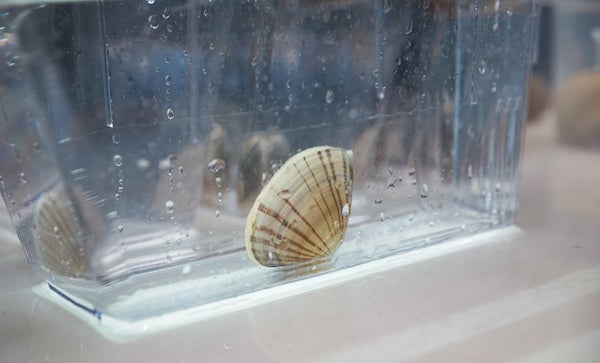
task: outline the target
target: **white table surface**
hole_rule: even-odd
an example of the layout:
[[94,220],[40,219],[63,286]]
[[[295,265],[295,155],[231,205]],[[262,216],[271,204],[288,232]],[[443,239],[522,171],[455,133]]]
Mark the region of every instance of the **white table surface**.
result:
[[61,308],[33,293],[30,288],[40,281],[30,273],[21,249],[17,244],[0,240],[0,362],[365,362],[600,362],[600,152],[557,146],[551,119],[528,128],[520,180],[520,210],[516,222],[524,233],[502,234],[496,241],[472,244],[466,248],[312,291],[191,324],[124,344],[116,344],[106,339],[90,326]]

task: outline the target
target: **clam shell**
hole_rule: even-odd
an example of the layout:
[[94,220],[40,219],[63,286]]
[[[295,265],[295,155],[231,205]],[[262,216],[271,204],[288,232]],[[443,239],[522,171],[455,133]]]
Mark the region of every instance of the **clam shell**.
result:
[[[177,218],[186,218],[193,214],[199,204],[211,209],[220,207],[218,193],[226,191],[230,181],[230,165],[232,152],[231,147],[232,143],[227,132],[220,123],[214,122],[210,133],[199,144],[191,143],[173,159],[170,166],[173,172],[167,174],[162,172],[158,181],[153,200],[153,210],[156,215],[167,218],[165,211],[165,204],[169,199],[173,202],[175,207],[170,216]],[[210,165],[218,162],[225,165],[217,170]],[[217,177],[220,182],[220,187],[217,183]]]
[[268,180],[273,176],[274,170],[273,166],[279,165],[288,159],[290,151],[289,144],[283,135],[277,133],[269,135],[259,134],[253,136],[245,143],[240,160],[239,167],[239,172],[237,184],[237,196],[238,206],[244,210],[249,210],[258,195]]
[[37,204],[34,220],[35,225],[34,236],[35,247],[42,266],[61,275],[72,277],[80,277],[86,275],[89,270],[88,259],[82,244],[77,241],[83,241],[84,233],[74,210],[66,201],[62,194],[54,191],[43,194]]
[[261,265],[271,267],[295,264],[330,255],[339,247],[344,238],[351,210],[353,173],[352,152],[334,147],[322,146],[305,150],[291,157],[273,176],[257,197],[247,219],[245,234],[246,248],[251,259]]

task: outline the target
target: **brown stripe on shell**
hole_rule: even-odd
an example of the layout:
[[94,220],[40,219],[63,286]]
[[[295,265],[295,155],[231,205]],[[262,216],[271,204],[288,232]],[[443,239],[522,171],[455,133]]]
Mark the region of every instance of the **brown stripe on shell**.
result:
[[[251,240],[253,243],[253,251],[255,256],[257,256],[257,252],[263,254],[265,259],[272,261],[280,262],[284,263],[286,262],[280,258],[282,257],[286,257],[286,260],[301,260],[299,261],[310,259],[315,257],[315,254],[308,254],[296,251],[293,252],[293,254],[286,253],[282,254],[279,248],[267,239],[261,238],[255,236],[251,236]],[[269,257],[269,252],[273,253],[272,254],[272,258]],[[256,248],[260,246],[260,249]]]
[[270,209],[265,205],[261,203],[258,208],[258,212],[259,211],[270,216],[274,218],[285,228],[289,229],[303,239],[309,244],[314,247],[317,248],[316,244],[305,234],[297,228],[292,226],[289,221],[284,218],[274,210]]
[[[260,261],[264,265],[269,267],[273,267],[292,264],[304,261],[309,260],[315,256],[303,257],[297,255],[293,256],[281,254],[276,247],[260,243],[257,241],[256,245],[261,245],[263,248],[257,251],[257,247],[253,247],[253,252],[256,259]],[[271,252],[271,255],[268,253]]]
[[[339,192],[339,188],[336,185],[337,177],[336,172],[332,158],[331,151],[330,149],[327,149],[326,152],[328,159],[333,178],[334,186],[335,193],[337,194],[337,199],[339,203],[338,206],[338,210],[341,224],[342,223],[344,223],[344,218],[342,213],[342,209],[344,205],[341,196]],[[342,161],[345,159],[342,154]]]
[[[332,186],[331,179],[329,175],[329,171],[328,170],[321,151],[320,151],[316,154],[318,154],[321,165],[326,175],[326,177],[330,191],[330,194],[333,196],[335,204],[339,205],[340,202],[341,204],[341,200],[337,200],[335,197],[334,189],[335,190],[334,186]],[[338,208],[336,208],[336,212],[338,212],[338,219],[341,223],[342,221],[341,206]],[[335,174],[332,169],[332,173],[334,179],[335,178]],[[336,227],[335,225],[334,223],[334,227]]]
[[[252,243],[252,250],[253,254],[258,260],[265,261],[269,261],[269,265],[276,266],[280,262],[281,262],[278,256],[276,249],[271,244],[259,242],[261,240],[255,236],[251,236],[250,239]],[[269,256],[268,252],[271,252],[271,256]],[[269,251],[269,249],[273,249],[273,251]],[[274,260],[275,264],[271,264]],[[257,257],[262,256],[262,259]],[[259,249],[258,247],[262,247]]]
[[[322,209],[321,211],[328,226],[330,233],[330,239],[331,237],[332,239],[335,234],[332,229],[332,227],[335,228],[332,217],[331,212],[331,210],[322,193],[319,193],[319,195],[324,204],[327,209],[327,213],[325,213]],[[305,156],[303,159],[317,187],[317,190],[321,188],[319,184],[319,182],[309,164]],[[330,222],[327,218],[328,215],[331,219],[331,224]]]
[[[323,239],[317,232],[314,227],[297,209],[288,199],[284,199],[284,201],[305,224],[310,228],[313,233],[323,244],[327,249],[327,251],[331,252],[325,241]],[[318,249],[322,252],[326,252],[322,247]]]
[[[304,183],[304,184],[308,189],[311,196],[313,191],[310,185],[306,179],[296,163],[293,163],[293,165],[296,170],[298,174],[302,179]],[[331,228],[332,227],[329,223],[329,222],[325,217],[326,224],[329,231],[329,235],[334,237],[334,234]],[[315,202],[316,205],[322,215],[326,215],[325,214],[321,205],[317,202]],[[329,251],[331,251],[329,247],[317,233],[313,230],[315,233],[319,238],[327,249]],[[306,222],[304,222],[308,225],[310,225],[310,223]],[[306,159],[304,159],[305,161],[306,163]],[[323,202],[325,203],[324,199]],[[317,184],[318,186],[318,181]]]
[[[271,237],[274,237],[276,240],[281,241],[279,244],[284,243],[284,236],[272,229],[266,226],[262,225],[257,230],[266,234]],[[302,243],[292,240],[288,238],[287,240],[289,244],[297,248],[298,254],[302,254],[302,251],[306,250],[312,252],[306,256],[310,255],[313,257],[319,254],[314,252],[316,251],[311,251],[305,248]],[[324,252],[323,250],[319,252]]]

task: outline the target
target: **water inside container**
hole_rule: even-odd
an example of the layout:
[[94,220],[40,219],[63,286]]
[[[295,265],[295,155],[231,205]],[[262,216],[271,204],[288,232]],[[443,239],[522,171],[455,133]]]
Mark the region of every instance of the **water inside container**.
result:
[[[511,223],[515,209],[515,189],[525,89],[532,52],[537,4],[529,1],[439,2],[373,0],[365,1],[234,1],[79,2],[2,6],[0,52],[4,59],[0,87],[2,105],[0,183],[12,220],[32,266],[56,286],[87,301],[104,313],[130,321],[190,306],[213,302],[320,274],[330,273],[416,248]],[[246,251],[244,234],[248,213],[261,190],[293,154],[321,145],[353,151],[352,206],[347,208],[348,228],[340,248],[331,255],[290,266],[267,268],[253,263]],[[181,281],[194,281],[195,291],[164,292]],[[155,303],[139,304],[138,296]]]

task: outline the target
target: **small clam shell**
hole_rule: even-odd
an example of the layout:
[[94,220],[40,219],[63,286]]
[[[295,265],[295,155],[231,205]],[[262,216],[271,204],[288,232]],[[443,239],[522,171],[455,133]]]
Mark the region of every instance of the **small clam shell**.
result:
[[276,133],[271,135],[258,134],[253,136],[245,143],[240,160],[239,167],[239,172],[237,184],[237,195],[238,205],[244,210],[248,210],[266,183],[272,176],[274,172],[273,166],[279,165],[288,159],[290,150],[289,144],[283,135]]
[[275,174],[259,194],[247,218],[245,234],[246,248],[250,257],[259,264],[271,267],[295,264],[331,254],[339,247],[345,235],[351,209],[353,172],[352,159],[352,152],[333,147],[322,146],[305,150],[291,157]]
[[[355,182],[357,186],[361,186],[368,180],[394,166],[407,164],[413,154],[414,142],[407,139],[407,135],[413,134],[406,121],[394,121],[396,122],[377,123],[364,131],[356,141],[353,148],[356,152],[355,159],[356,170],[358,171]],[[411,147],[409,151],[407,145]]]
[[[191,143],[169,163],[172,171],[170,174],[162,173],[158,181],[153,200],[153,209],[155,214],[165,216],[165,203],[170,200],[175,206],[170,215],[177,218],[183,217],[185,218],[193,214],[199,204],[211,208],[220,208],[218,193],[226,191],[230,179],[229,166],[231,159],[231,140],[226,131],[218,122],[214,122],[210,133],[199,144]],[[216,163],[220,167],[214,167]],[[201,181],[202,187],[198,187]]]
[[41,265],[50,270],[69,277],[78,277],[85,276],[89,270],[88,261],[82,242],[84,233],[76,214],[71,205],[66,202],[66,198],[56,191],[52,191],[43,194],[37,205],[34,220],[36,228],[34,232],[34,242]]

